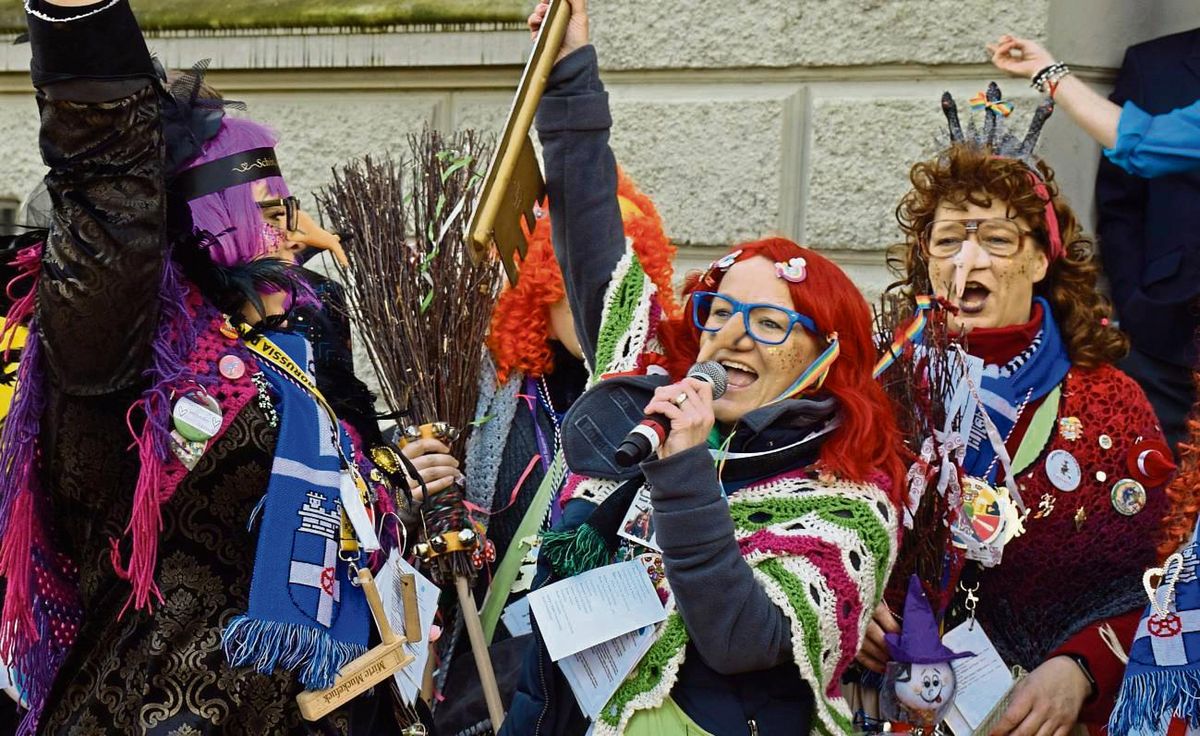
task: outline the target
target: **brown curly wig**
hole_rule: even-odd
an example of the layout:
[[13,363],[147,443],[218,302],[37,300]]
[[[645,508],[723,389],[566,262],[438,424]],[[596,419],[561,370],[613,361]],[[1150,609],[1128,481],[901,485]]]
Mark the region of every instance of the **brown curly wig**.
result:
[[[1007,203],[1012,216],[1021,216],[1029,223],[1040,248],[1047,249],[1048,240],[1044,202],[1037,194],[1027,165],[1018,160],[993,156],[990,150],[964,144],[954,144],[933,159],[915,164],[909,174],[913,188],[903,197],[895,213],[907,240],[888,249],[888,266],[900,280],[888,288],[903,292],[910,300],[917,295],[933,293],[921,239],[939,204],[945,201],[989,207],[994,199]],[[1100,266],[1094,241],[1083,233],[1078,219],[1062,197],[1051,169],[1039,160],[1038,168],[1052,199],[1064,247],[1064,255],[1050,264],[1045,278],[1035,286],[1035,294],[1046,298],[1060,327],[1072,364],[1085,368],[1116,362],[1128,352],[1128,338],[1110,324],[1112,310],[1110,302],[1098,289]]]

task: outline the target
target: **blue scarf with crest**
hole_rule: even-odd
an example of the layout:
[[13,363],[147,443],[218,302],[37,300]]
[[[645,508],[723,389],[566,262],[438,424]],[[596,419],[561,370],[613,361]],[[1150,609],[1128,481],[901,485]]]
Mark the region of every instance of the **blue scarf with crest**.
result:
[[[279,435],[267,491],[249,522],[260,524],[248,611],[234,618],[223,632],[223,644],[231,666],[250,666],[267,675],[279,667],[296,673],[307,690],[328,689],[341,668],[367,649],[371,617],[363,590],[350,584],[350,565],[340,558],[341,516],[340,491],[341,460],[334,442],[335,433],[346,457],[353,457],[349,438],[311,394],[268,360],[259,361],[278,399]],[[311,376],[312,347],[301,335],[272,331],[267,336]]]

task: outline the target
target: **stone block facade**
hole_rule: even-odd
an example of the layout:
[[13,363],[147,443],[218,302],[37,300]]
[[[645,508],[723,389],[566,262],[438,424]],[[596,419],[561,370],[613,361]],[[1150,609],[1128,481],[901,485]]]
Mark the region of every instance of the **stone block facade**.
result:
[[[658,203],[686,267],[706,262],[732,242],[778,232],[831,254],[872,294],[886,281],[881,250],[900,236],[893,218],[911,163],[936,151],[945,129],[937,98],[947,88],[963,103],[994,76],[982,50],[984,42],[1005,31],[1042,38],[1092,83],[1108,84],[1127,44],[1200,25],[1200,7],[1192,0],[1158,0],[1153,6],[1117,0],[762,0],[740,4],[719,0],[592,0],[592,25],[614,111],[613,145],[623,166]],[[528,35],[516,22],[411,27],[167,32],[151,36],[151,46],[169,66],[188,66],[197,59],[213,58],[211,80],[229,96],[249,103],[253,115],[281,131],[280,157],[296,192],[311,205],[314,193],[330,180],[330,168],[361,153],[403,152],[407,134],[425,125],[499,130],[528,47]],[[0,197],[23,197],[44,173],[36,149],[36,108],[28,85],[28,47],[0,43],[0,151],[7,165],[0,186]],[[1091,218],[1091,183],[1099,150],[1063,120],[1050,121],[1042,149],[1086,222]],[[1007,80],[1006,95],[1016,103],[1018,127],[1036,102],[1023,81]]]

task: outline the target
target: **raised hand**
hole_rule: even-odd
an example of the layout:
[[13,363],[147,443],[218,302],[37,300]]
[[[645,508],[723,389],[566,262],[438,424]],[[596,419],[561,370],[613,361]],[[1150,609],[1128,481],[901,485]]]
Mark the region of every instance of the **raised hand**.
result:
[[995,43],[986,45],[987,50],[992,56],[991,61],[999,69],[1011,75],[1031,79],[1041,70],[1055,63],[1055,59],[1045,48],[1035,41],[1017,38],[1007,34],[1001,36]]
[[[587,12],[587,0],[569,0],[571,11],[571,16],[563,43],[555,62],[561,61],[566,56],[589,43],[589,28]],[[527,22],[531,32],[531,37],[535,38],[540,30],[550,6],[548,2],[539,2]]]

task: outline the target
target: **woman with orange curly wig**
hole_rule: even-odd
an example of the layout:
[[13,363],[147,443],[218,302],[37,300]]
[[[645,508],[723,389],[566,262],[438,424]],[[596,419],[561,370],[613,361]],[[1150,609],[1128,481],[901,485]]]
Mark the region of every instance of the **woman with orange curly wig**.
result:
[[[748,733],[769,736],[851,731],[851,712],[839,689],[896,555],[901,468],[896,427],[886,395],[871,375],[875,357],[868,305],[850,279],[829,260],[784,238],[769,238],[737,246],[687,283],[681,316],[659,320],[640,289],[617,287],[606,307],[607,323],[626,325],[620,337],[605,335],[586,353],[595,365],[619,365],[582,395],[564,419],[561,442],[570,473],[559,499],[563,517],[540,540],[537,587],[612,563],[635,560],[649,567],[666,620],[646,633],[649,649],[605,704],[578,697],[540,637],[534,600],[536,641],[500,735],[674,736]],[[611,119],[594,48],[588,44],[585,1],[572,0],[571,26],[537,114],[558,259],[572,304],[593,288],[594,250],[621,238],[615,161],[607,142]],[[659,447],[643,458],[615,452],[643,415],[664,417]],[[653,539],[626,533],[624,523],[648,503],[652,509]],[[538,28],[548,7],[541,3],[529,21]],[[612,282],[626,284],[619,268]]]
[[[531,581],[520,570],[537,559],[532,543],[545,522],[558,519],[558,505],[551,504],[565,473],[554,471],[562,417],[592,381],[608,373],[638,370],[662,360],[655,345],[639,346],[633,364],[623,362],[621,353],[598,347],[613,342],[627,326],[620,320],[606,319],[611,301],[632,287],[654,308],[653,322],[679,312],[672,291],[674,247],[669,243],[655,205],[623,172],[618,172],[617,197],[624,235],[592,250],[591,272],[597,276],[587,298],[569,304],[562,273],[554,252],[551,219],[544,209],[528,239],[526,255],[518,257],[519,279],[502,293],[493,312],[488,342],[491,361],[485,363],[480,378],[479,423],[468,441],[466,463],[473,470],[466,479],[467,501],[486,512],[487,538],[495,546],[497,565],[488,581],[480,580],[484,629],[492,638],[491,656],[506,703],[515,685],[519,656],[530,638],[498,621],[501,611],[524,596]],[[437,710],[438,730],[456,734],[486,721],[487,711],[476,697],[450,699]],[[460,652],[452,658],[445,690],[474,691],[464,683],[477,677],[472,661]],[[443,450],[431,443],[433,454],[415,458],[415,463],[436,462]],[[457,474],[457,467],[447,464],[446,473]]]
[[[1168,499],[1164,488],[1174,467],[1153,410],[1138,385],[1112,365],[1127,349],[1127,339],[1109,324],[1110,307],[1099,291],[1093,244],[1059,191],[1052,170],[1032,154],[1041,127],[1054,107],[1049,100],[1036,112],[1030,134],[1018,139],[1004,129],[1004,104],[994,83],[988,90],[985,126],[964,131],[949,93],[943,99],[953,142],[937,156],[911,168],[912,187],[896,210],[906,240],[892,261],[901,265],[899,291],[914,311],[943,304],[950,335],[942,356],[957,374],[969,408],[909,443],[926,449],[911,473],[916,526],[908,536],[891,587],[900,590],[916,567],[932,600],[945,607],[946,631],[973,617],[1007,663],[1031,672],[1016,690],[994,733],[1065,733],[1081,722],[1096,730],[1107,722],[1123,666],[1110,642],[1130,646],[1143,600],[1142,571],[1153,563]],[[883,605],[876,612],[860,661],[880,671],[889,657],[883,634],[901,630],[898,622]],[[925,550],[924,559],[909,566],[907,551],[916,546]]]

